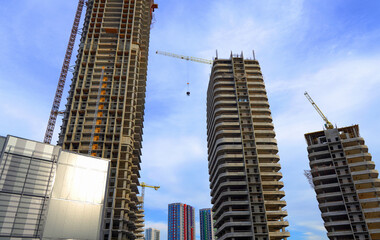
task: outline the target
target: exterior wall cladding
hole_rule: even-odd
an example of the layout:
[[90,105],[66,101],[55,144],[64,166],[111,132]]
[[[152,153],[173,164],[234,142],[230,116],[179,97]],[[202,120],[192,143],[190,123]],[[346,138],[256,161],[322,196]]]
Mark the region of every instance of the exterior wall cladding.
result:
[[[130,239],[143,238],[143,211],[138,208],[138,190],[143,121],[146,85],[148,49],[152,12],[156,6],[153,0],[88,0],[82,36],[71,86],[58,144],[65,149],[81,153],[88,153],[91,140],[93,144],[91,151],[92,155],[112,160],[104,223],[104,239]],[[96,109],[99,87],[101,90],[98,109]],[[103,80],[101,76],[103,66],[105,67]],[[90,137],[94,131],[94,138]]]
[[285,239],[291,235],[285,229],[289,224],[284,218],[288,215],[284,209],[286,202],[282,200],[285,195],[281,179],[278,151],[273,124],[264,82],[258,61],[245,59],[241,56],[235,56],[231,55],[231,59],[215,59],[208,88],[207,105],[207,123],[209,174],[212,201],[216,232],[215,237],[220,240],[229,239],[266,240]]
[[109,167],[109,160],[84,155],[62,150],[61,147],[11,136],[5,138],[0,136],[0,239],[76,239],[99,240],[106,189],[107,178]]
[[192,206],[180,203],[172,203],[174,204],[169,204],[168,208],[169,208],[168,215],[169,213],[168,220],[168,240],[196,240],[195,227],[195,211]]
[[201,240],[214,240],[214,232],[213,225],[212,212],[210,208],[205,208],[207,209],[201,209],[199,210],[200,224],[200,234]]
[[380,181],[373,161],[366,145],[363,138],[359,134],[359,129],[358,125],[342,128],[329,129],[317,132],[304,134],[307,142],[312,178],[323,220],[324,220],[328,238],[332,240],[367,239],[375,240],[380,238]]

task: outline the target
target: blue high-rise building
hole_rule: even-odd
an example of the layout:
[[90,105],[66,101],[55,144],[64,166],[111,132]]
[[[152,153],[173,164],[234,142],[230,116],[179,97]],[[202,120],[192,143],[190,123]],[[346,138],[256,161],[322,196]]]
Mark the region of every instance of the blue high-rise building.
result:
[[200,232],[201,240],[214,240],[213,221],[212,216],[212,212],[210,208],[204,208],[206,209],[201,209],[199,210],[200,222]]
[[168,223],[168,240],[195,240],[195,211],[193,207],[189,205],[180,203],[173,203],[168,205],[169,210]]

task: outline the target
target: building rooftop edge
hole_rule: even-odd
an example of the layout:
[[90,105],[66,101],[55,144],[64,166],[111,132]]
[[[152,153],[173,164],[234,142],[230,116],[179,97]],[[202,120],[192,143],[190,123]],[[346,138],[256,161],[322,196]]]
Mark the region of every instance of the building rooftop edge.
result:
[[[357,129],[358,130],[359,130],[359,126],[358,124],[354,124],[354,125],[343,127],[338,128],[334,128],[334,129],[338,129],[338,131],[341,130],[351,128],[353,127]],[[304,134],[305,138],[307,136],[318,134],[319,134],[323,133],[326,129],[318,131],[317,131],[306,133]]]

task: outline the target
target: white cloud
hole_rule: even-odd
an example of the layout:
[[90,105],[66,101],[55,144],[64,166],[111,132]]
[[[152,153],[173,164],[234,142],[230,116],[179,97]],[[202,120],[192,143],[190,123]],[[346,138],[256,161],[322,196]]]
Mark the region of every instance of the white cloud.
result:
[[324,240],[325,238],[315,234],[315,233],[310,232],[306,232],[305,234],[306,240]]

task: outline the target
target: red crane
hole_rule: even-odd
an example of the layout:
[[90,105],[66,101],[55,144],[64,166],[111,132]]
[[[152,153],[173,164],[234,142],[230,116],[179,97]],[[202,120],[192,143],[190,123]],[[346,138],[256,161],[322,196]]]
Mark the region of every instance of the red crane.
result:
[[52,139],[53,134],[60,105],[67,75],[69,68],[69,66],[73,51],[77,33],[78,33],[78,28],[80,21],[83,9],[84,3],[85,5],[85,0],[79,0],[77,9],[72,29],[64,60],[57,87],[49,119],[47,128],[45,133],[44,142],[50,144]]

